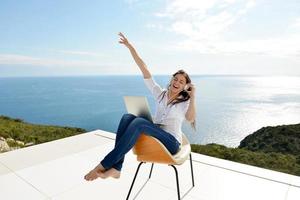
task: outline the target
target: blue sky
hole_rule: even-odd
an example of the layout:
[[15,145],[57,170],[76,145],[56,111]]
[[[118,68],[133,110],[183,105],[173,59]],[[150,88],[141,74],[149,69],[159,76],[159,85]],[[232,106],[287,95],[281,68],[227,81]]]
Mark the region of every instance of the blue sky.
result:
[[235,74],[276,75],[300,75],[300,0],[209,0],[117,0],[113,1],[53,0],[49,1],[33,0],[20,1],[12,0],[0,0],[0,76],[55,76],[78,75],[141,74],[126,48],[118,43],[118,31],[123,32],[134,46],[153,74],[171,74],[181,68],[185,69],[189,74]]

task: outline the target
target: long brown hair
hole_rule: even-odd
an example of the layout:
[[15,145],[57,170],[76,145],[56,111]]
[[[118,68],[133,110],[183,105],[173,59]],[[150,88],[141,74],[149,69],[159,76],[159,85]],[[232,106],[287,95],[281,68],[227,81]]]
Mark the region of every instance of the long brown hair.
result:
[[[174,77],[178,74],[180,74],[184,76],[186,80],[186,84],[192,83],[191,82],[191,80],[188,74],[183,70],[179,70],[173,74],[171,79],[167,87],[167,90],[165,90],[161,93],[159,97],[161,97],[160,102],[161,102],[164,97],[166,93],[170,88],[171,86],[171,82]],[[178,103],[184,102],[190,99],[190,96],[186,90],[182,90],[175,99],[174,99],[170,102],[172,105],[172,106]],[[196,121],[194,120],[191,124],[192,127],[195,131],[196,129]]]

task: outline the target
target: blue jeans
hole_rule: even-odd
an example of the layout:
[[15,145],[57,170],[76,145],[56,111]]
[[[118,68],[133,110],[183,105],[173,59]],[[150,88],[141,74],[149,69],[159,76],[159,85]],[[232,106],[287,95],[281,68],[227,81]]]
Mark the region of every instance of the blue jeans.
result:
[[152,136],[156,138],[161,141],[171,154],[176,154],[179,149],[180,144],[174,136],[160,128],[160,127],[145,119],[140,117],[138,117],[132,114],[124,114],[119,124],[118,128],[115,142],[115,146],[113,150],[105,156],[105,158],[100,162],[103,167],[107,170],[111,168],[114,168],[121,171],[122,165],[124,161],[125,155],[135,144],[141,133]]

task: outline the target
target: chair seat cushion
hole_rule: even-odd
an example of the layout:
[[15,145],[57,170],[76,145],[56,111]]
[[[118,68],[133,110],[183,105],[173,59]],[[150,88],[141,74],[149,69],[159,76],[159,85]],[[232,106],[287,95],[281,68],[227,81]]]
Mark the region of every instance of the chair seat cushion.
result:
[[186,145],[181,145],[179,150],[177,154],[176,152],[176,154],[172,156],[176,164],[181,164],[186,160],[187,160],[191,151],[191,148],[189,144],[184,144]]

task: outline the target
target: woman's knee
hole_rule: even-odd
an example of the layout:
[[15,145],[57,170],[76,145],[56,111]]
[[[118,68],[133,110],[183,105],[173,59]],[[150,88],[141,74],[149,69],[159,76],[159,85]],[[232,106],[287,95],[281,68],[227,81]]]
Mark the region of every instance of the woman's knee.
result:
[[144,127],[146,126],[144,125],[149,123],[149,121],[141,117],[137,117],[129,124],[132,126],[133,126],[138,129],[142,129]]
[[136,116],[130,113],[126,113],[124,114],[123,114],[122,118],[129,118],[136,117]]
[[124,113],[121,119],[121,121],[125,121],[134,119],[135,117],[136,119],[136,116],[130,113],[126,113],[125,115]]

